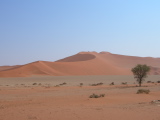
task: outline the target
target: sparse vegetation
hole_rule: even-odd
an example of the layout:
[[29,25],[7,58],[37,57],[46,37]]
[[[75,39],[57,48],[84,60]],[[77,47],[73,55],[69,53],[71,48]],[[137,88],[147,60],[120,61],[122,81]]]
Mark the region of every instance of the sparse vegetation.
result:
[[58,85],[66,85],[68,83],[65,82],[60,84]]
[[127,82],[122,82],[122,85],[127,85]]
[[58,85],[55,85],[55,87],[58,87],[68,84],[65,82]]
[[40,83],[37,85],[41,86],[43,84]]
[[160,83],[160,81],[157,81],[157,83]]
[[32,85],[37,85],[37,83],[33,83]]
[[83,83],[80,83],[80,87],[84,86],[83,85]]
[[102,97],[105,97],[105,94],[101,94],[98,96]]
[[138,65],[130,70],[133,72],[134,78],[136,78],[138,83],[139,83],[140,88],[141,86],[141,85],[144,80],[144,78],[146,78],[149,71],[150,71],[150,67],[144,64],[145,65],[138,64]]
[[54,87],[59,87],[59,85],[55,85]]
[[114,82],[113,82],[111,83],[110,84],[110,85],[114,85]]
[[100,83],[92,84],[90,85],[92,86],[96,86],[103,85],[103,83],[101,81]]
[[148,89],[139,89],[137,92],[137,94],[141,94],[146,93],[144,94],[149,94],[150,90]]
[[93,93],[93,94],[88,97],[91,98],[96,98],[105,97],[105,94],[102,94],[98,95]]

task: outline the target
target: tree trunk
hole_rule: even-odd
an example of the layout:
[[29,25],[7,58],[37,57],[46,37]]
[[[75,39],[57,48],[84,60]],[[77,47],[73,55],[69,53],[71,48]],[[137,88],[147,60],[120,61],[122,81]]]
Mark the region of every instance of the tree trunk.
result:
[[142,80],[140,78],[139,83],[139,87],[141,87]]

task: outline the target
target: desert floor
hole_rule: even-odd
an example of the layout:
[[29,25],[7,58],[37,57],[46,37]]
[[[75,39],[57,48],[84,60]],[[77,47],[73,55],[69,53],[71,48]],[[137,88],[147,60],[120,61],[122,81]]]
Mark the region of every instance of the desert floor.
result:
[[[0,78],[0,120],[160,120],[160,103],[151,103],[151,101],[156,100],[160,100],[160,83],[156,83],[156,81],[160,80],[160,76],[156,76],[149,76],[145,81],[141,88],[135,86],[137,85],[136,80],[134,80],[133,76],[71,76],[51,77],[43,76],[39,77],[37,76],[22,78]],[[142,88],[151,90],[149,94],[136,94],[137,90]],[[105,94],[105,97],[95,98],[90,98],[88,97],[94,93],[97,94]],[[91,85],[97,83],[104,83],[101,85],[93,86]],[[127,82],[127,85],[122,85],[121,82]],[[112,81],[116,85],[109,85]],[[147,83],[147,81],[151,81],[155,83]],[[82,87],[79,83],[83,83]]]

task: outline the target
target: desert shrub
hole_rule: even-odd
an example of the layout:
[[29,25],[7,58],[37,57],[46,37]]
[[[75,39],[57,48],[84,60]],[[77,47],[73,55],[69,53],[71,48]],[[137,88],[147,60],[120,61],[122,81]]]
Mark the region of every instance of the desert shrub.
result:
[[96,84],[91,84],[91,86],[96,86]]
[[122,85],[127,85],[127,82],[122,82]]
[[98,95],[93,93],[93,94],[88,97],[91,98],[98,98],[106,96],[104,95],[106,94],[102,94]]
[[40,82],[38,85],[42,85]]
[[32,85],[37,85],[37,83],[33,83]]
[[105,97],[105,94],[101,94],[98,96],[102,97]]
[[53,86],[55,87],[58,87],[68,84],[65,82],[58,85]]
[[157,83],[160,83],[160,81],[157,81]]
[[93,93],[93,94],[88,97],[92,98],[98,98],[99,96]]
[[61,84],[65,85],[68,83],[65,82]]
[[111,83],[110,84],[110,85],[114,85],[114,82],[113,82]]
[[101,82],[99,83],[96,84],[98,85],[103,85],[103,83]]
[[80,83],[80,87],[84,86],[83,85],[83,83]]
[[84,83],[80,83],[81,87],[83,84]]
[[66,85],[68,83],[65,82],[60,84],[58,85]]
[[103,84],[101,81],[100,83],[92,84],[90,85],[93,86],[103,85]]
[[148,89],[139,89],[137,92],[137,94],[143,94],[141,93],[149,94],[150,90]]

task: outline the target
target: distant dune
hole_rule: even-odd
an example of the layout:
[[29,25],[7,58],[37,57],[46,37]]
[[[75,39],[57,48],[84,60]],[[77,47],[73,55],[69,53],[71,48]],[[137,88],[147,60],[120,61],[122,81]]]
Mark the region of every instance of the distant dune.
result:
[[15,66],[0,66],[0,71],[4,71],[8,70],[19,67],[21,65],[17,65]]
[[122,55],[112,54],[108,52],[99,52],[101,53],[93,52],[81,52],[77,54],[54,62],[38,61],[31,63],[19,66],[1,66],[0,69],[0,77],[24,77],[36,75],[40,75],[59,76],[82,75],[130,75],[132,74],[130,70],[133,67],[137,64],[146,64],[150,66],[151,66],[151,70],[150,74],[153,75],[160,75],[160,58],[143,57],[129,56]]

